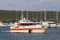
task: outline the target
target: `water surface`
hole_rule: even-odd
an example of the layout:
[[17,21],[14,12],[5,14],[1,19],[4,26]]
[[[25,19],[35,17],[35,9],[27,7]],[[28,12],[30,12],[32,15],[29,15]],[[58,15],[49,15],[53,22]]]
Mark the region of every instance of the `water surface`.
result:
[[[38,33],[36,34],[36,33],[31,33],[31,34],[29,34],[28,33],[26,34],[26,33],[10,33],[10,32],[6,32],[6,31],[9,31],[9,27],[8,27],[8,30],[6,26],[5,28],[2,27],[2,28],[0,27],[0,40],[60,40],[60,28],[50,28],[44,33],[43,34]],[[1,32],[2,30],[3,32]],[[5,32],[4,32],[5,31]]]

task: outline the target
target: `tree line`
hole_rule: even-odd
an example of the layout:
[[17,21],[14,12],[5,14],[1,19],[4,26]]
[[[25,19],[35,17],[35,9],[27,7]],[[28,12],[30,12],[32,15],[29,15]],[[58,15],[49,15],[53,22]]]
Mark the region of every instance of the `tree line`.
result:
[[[43,20],[45,16],[45,12],[46,12],[46,20],[56,20],[56,15],[57,11],[27,11],[23,11],[23,14],[24,18],[27,18],[27,12],[28,14],[28,19],[32,21],[36,19],[38,21]],[[21,15],[22,11],[20,9],[19,11],[13,10],[0,10],[0,21],[7,22],[13,22],[17,21],[21,19]],[[58,20],[60,20],[60,11],[58,11]]]

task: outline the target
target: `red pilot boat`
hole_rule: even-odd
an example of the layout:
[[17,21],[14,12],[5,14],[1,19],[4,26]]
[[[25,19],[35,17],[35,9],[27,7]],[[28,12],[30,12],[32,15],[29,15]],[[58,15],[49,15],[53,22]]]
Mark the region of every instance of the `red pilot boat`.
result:
[[[15,25],[10,27],[10,32],[21,32],[21,33],[44,33],[48,29],[48,26],[46,25],[45,24],[48,24],[47,22],[42,22],[42,24],[39,23],[39,24],[36,24],[37,23],[31,22],[31,21],[27,20],[24,18],[24,19],[19,21],[19,22],[14,24]],[[43,24],[44,24],[44,25]],[[44,26],[45,25],[45,26]]]
[[[48,23],[46,22],[42,22],[42,24],[39,23],[39,21],[37,25],[35,22],[31,22],[30,20],[23,18],[23,11],[22,13],[22,17],[21,15],[22,18],[23,19],[19,21],[12,26],[10,28],[10,32],[15,32],[28,33],[44,33],[48,28]],[[28,15],[27,14],[27,16],[28,16]]]

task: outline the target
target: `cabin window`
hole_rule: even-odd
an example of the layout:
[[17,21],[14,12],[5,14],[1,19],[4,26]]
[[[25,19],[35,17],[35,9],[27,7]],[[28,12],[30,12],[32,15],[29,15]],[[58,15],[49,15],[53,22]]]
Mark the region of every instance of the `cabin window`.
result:
[[37,24],[29,23],[23,23],[19,25],[23,26],[27,26],[31,25],[35,25]]

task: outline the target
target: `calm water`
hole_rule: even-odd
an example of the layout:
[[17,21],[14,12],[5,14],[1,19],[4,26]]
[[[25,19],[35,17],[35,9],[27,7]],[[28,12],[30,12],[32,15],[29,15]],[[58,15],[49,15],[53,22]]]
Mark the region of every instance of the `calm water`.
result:
[[[41,34],[37,33],[38,34],[26,34],[18,33],[14,33],[6,32],[7,31],[9,30],[9,27],[0,27],[0,33],[0,40],[60,40],[60,28],[49,28],[45,33]],[[1,32],[1,31],[5,31],[3,32]],[[7,30],[7,28],[8,28],[8,29]]]

